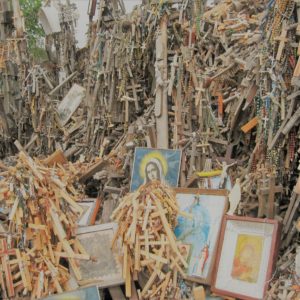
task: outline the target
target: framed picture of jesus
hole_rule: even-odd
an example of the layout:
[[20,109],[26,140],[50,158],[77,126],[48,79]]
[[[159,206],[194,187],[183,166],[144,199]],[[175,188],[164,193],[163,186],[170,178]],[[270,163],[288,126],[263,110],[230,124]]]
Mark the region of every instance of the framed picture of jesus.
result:
[[176,188],[176,199],[179,206],[180,210],[191,216],[190,218],[183,216],[178,216],[178,223],[174,230],[174,232],[178,242],[189,246],[188,267],[186,271],[189,280],[206,284],[211,284],[213,266],[214,266],[215,259],[222,219],[228,207],[227,192],[226,190],[213,190],[189,188]]

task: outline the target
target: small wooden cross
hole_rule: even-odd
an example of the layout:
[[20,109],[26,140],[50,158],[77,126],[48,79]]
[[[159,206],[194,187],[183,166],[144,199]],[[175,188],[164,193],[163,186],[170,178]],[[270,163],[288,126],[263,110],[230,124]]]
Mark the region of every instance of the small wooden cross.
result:
[[261,120],[265,121],[264,122],[264,123],[263,127],[266,128],[267,124],[267,123],[269,120],[270,119],[266,117],[268,116],[264,116]]
[[280,61],[285,44],[288,40],[286,37],[287,33],[287,30],[286,21],[283,21],[282,26],[282,31],[280,36],[274,38],[275,41],[279,41],[280,42],[279,44],[277,53],[276,58],[277,61]]

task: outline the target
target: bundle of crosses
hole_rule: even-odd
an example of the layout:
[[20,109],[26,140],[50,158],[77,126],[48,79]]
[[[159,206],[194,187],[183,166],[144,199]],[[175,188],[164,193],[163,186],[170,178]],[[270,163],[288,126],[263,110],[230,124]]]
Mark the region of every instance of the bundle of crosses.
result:
[[118,228],[116,232],[112,247],[116,247],[116,240],[121,239],[123,254],[123,276],[126,283],[126,296],[131,297],[131,279],[136,277],[137,274],[142,271],[148,275],[148,280],[142,290],[138,290],[140,299],[178,299],[178,294],[180,290],[177,283],[179,277],[185,278],[184,269],[188,266],[183,252],[180,251],[180,243],[176,241],[173,231],[176,224],[177,215],[180,214],[186,217],[192,217],[187,214],[179,211],[174,192],[173,190],[159,182],[152,182],[142,186],[135,192],[126,195],[112,214],[112,219],[118,222]]
[[81,274],[76,262],[77,259],[89,260],[90,256],[86,252],[75,236],[76,223],[83,210],[76,201],[80,198],[80,194],[73,184],[79,169],[70,164],[49,167],[50,161],[43,161],[34,160],[25,153],[21,151],[13,164],[8,166],[1,162],[0,167],[2,177],[0,181],[0,193],[1,207],[5,207],[0,216],[2,221],[0,225],[0,268],[4,271],[0,273],[0,279],[1,295],[3,299],[11,298],[15,299],[23,295],[30,295],[31,299],[40,298],[49,294],[60,293],[69,289],[67,284],[71,275],[67,266],[71,267],[77,280],[81,280]]

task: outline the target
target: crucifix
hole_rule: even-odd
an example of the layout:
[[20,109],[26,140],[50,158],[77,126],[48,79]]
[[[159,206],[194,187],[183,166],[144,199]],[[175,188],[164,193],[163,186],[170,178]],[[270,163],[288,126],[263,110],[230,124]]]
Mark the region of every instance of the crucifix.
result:
[[234,162],[228,165],[225,160],[224,162],[223,160],[222,165],[222,171],[220,179],[219,186],[220,189],[224,189],[226,185],[226,180],[228,175],[227,170],[231,167],[237,163],[235,162]]
[[286,37],[287,33],[287,30],[286,21],[283,21],[282,26],[282,31],[280,36],[274,38],[275,41],[279,41],[279,44],[277,52],[276,59],[278,61],[280,61],[285,44],[288,40]]

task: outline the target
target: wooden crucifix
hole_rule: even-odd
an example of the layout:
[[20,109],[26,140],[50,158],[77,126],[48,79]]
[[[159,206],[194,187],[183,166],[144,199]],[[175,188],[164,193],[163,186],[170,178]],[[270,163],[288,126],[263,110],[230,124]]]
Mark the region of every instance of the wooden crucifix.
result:
[[280,36],[274,38],[275,41],[279,41],[279,44],[277,52],[276,59],[278,61],[280,61],[285,44],[288,40],[286,36],[287,36],[287,30],[286,21],[283,21],[282,25],[282,29],[281,34]]

